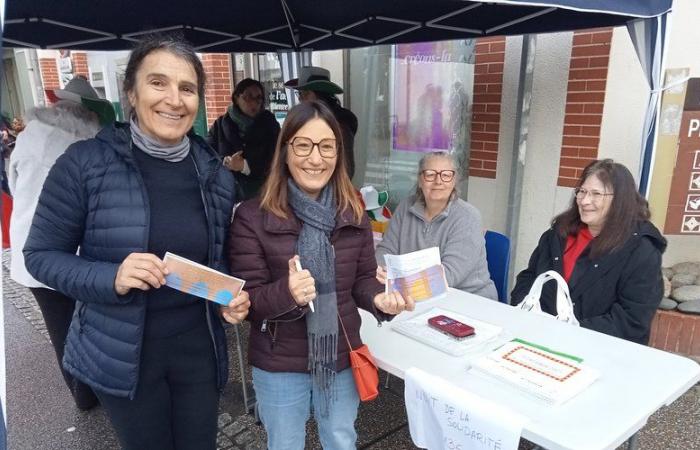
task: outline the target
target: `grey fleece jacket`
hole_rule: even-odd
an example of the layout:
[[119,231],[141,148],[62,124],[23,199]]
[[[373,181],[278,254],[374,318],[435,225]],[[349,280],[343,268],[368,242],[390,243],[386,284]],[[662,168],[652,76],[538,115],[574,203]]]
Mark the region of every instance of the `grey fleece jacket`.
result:
[[456,199],[450,202],[444,211],[430,221],[425,220],[424,205],[412,195],[402,201],[396,210],[390,222],[389,228],[377,248],[375,253],[378,264],[385,266],[384,254],[403,254],[435,246],[439,247],[442,262],[445,268],[448,286],[495,300],[498,298],[495,286],[490,277],[487,265],[485,246],[480,214],[475,207],[461,199]]

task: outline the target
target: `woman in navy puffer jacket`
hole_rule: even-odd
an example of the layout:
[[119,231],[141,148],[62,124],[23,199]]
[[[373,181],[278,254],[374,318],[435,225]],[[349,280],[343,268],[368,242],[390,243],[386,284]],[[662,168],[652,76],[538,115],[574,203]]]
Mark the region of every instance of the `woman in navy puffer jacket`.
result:
[[227,271],[223,248],[234,202],[234,182],[214,151],[201,138],[189,133],[206,83],[202,65],[191,46],[176,38],[157,36],[141,42],[132,52],[125,74],[124,88],[132,107],[131,123],[104,128],[95,138],[73,144],[51,169],[42,192],[24,251],[29,272],[40,281],[76,300],[76,308],[67,339],[63,366],[74,376],[92,387],[108,413],[124,449],[215,449],[218,399],[227,375],[226,343],[220,317],[237,324],[248,314],[249,300],[245,292],[223,307],[164,286],[167,270],[162,259],[166,250],[218,270]]

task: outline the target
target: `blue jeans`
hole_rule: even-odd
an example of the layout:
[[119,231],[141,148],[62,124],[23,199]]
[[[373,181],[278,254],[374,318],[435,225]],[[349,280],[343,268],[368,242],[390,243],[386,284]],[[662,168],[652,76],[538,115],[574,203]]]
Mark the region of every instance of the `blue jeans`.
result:
[[252,373],[259,413],[267,434],[269,450],[303,450],[305,445],[305,427],[312,405],[315,412],[314,417],[317,424],[321,443],[324,450],[343,450],[356,448],[357,435],[354,425],[357,415],[359,400],[351,368],[336,374],[334,389],[337,395],[330,408],[328,416],[324,418],[320,411],[320,393],[313,388],[311,375],[304,373],[270,372],[254,367]]

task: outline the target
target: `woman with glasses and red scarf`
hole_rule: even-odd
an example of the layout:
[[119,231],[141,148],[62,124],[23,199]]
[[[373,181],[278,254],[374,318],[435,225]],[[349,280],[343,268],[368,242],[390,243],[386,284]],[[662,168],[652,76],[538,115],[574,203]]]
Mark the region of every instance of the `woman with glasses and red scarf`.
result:
[[264,108],[265,92],[263,85],[257,80],[246,78],[237,84],[231,96],[232,103],[224,114],[215,121],[209,132],[207,141],[219,154],[223,159],[223,163],[234,175],[242,194],[239,198],[245,200],[256,196],[267,177],[280,128],[279,124],[272,113]]
[[474,206],[459,198],[456,186],[459,180],[456,163],[448,153],[444,152],[429,153],[420,160],[418,171],[418,179],[415,193],[402,201],[393,215],[388,229],[376,250],[376,258],[379,265],[377,277],[380,281],[385,281],[385,273],[383,267],[385,254],[403,254],[431,247],[439,247],[441,259],[449,286],[484,297],[497,300],[497,292],[488,270],[483,232],[480,213]]
[[[575,316],[583,327],[642,344],[648,343],[651,322],[663,295],[663,284],[661,272],[661,256],[666,247],[666,240],[649,220],[650,214],[647,201],[637,192],[634,178],[626,167],[609,159],[593,161],[584,169],[568,209],[554,218],[551,228],[544,233],[530,259],[528,267],[518,275],[515,287],[511,294],[511,304],[517,304],[523,300],[538,275],[548,270],[554,270],[560,273],[568,283]],[[543,286],[540,302],[545,313],[556,314],[556,291],[553,282]]]

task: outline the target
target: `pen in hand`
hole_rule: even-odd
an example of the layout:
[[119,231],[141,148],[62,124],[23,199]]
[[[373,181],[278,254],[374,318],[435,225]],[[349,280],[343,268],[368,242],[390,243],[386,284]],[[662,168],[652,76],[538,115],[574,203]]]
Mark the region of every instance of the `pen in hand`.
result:
[[[300,263],[300,259],[296,258],[295,259],[295,267],[298,273],[299,272],[303,270]],[[313,301],[309,301],[308,305],[312,313],[316,312],[315,311],[313,303]]]

